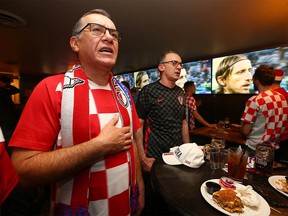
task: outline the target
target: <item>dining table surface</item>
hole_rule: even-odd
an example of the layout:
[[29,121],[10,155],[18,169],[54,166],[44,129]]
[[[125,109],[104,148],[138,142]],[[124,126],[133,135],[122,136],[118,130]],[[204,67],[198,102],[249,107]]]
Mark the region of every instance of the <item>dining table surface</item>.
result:
[[246,140],[246,139],[241,136],[240,130],[241,126],[236,124],[232,124],[228,127],[230,128],[220,129],[218,129],[210,127],[201,127],[190,130],[190,134],[197,136],[207,137],[210,138],[214,138],[225,139],[225,141],[233,143],[238,144],[244,145]]
[[[151,170],[151,183],[156,195],[161,197],[170,207],[172,212],[176,215],[183,215],[187,216],[194,215],[211,215],[215,216],[224,214],[208,203],[204,198],[200,190],[201,186],[205,181],[213,179],[219,179],[224,176],[228,177],[228,173],[223,169],[211,169],[209,163],[207,161],[198,168],[192,168],[182,165],[166,165],[161,156],[155,160]],[[266,200],[269,205],[270,213],[271,216],[281,216],[288,215],[288,196],[283,195],[271,186],[268,181],[269,175],[249,170],[251,171],[245,173],[245,178],[242,183],[244,185],[251,185],[256,192]],[[287,166],[285,168],[274,170],[272,175],[287,175],[288,171]],[[234,214],[240,216],[242,214]]]

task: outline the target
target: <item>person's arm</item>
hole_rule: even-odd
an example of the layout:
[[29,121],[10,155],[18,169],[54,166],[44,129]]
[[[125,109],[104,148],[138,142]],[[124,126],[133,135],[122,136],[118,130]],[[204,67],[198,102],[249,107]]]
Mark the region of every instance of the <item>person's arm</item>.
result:
[[21,148],[14,148],[11,159],[19,177],[21,184],[27,186],[45,185],[73,176],[74,174],[91,165],[104,156],[110,154],[114,154],[119,152],[128,150],[132,144],[132,135],[130,131],[130,127],[117,128],[115,126],[120,116],[115,116],[101,131],[98,136],[86,142],[69,147],[47,152],[43,151],[38,151]]
[[141,213],[145,205],[145,188],[143,179],[142,174],[141,161],[139,157],[138,148],[137,142],[138,144],[140,141],[140,145],[142,143],[140,134],[142,133],[142,129],[140,127],[135,133],[134,131],[134,136],[136,144],[135,145],[135,142],[133,146],[136,169],[136,177],[139,190],[139,196],[138,200],[139,208],[135,215],[141,215]]
[[242,137],[246,138],[250,133],[252,128],[252,124],[251,123],[247,123],[243,122],[242,125],[241,129],[240,127],[240,132],[242,136]]
[[182,122],[182,135],[183,143],[190,143],[189,129],[187,120],[185,118]]
[[202,124],[207,127],[210,127],[217,128],[217,125],[215,124],[211,124],[206,121],[198,112],[199,111],[195,110],[193,111],[192,109],[192,113],[195,118],[196,119]]
[[155,160],[154,158],[150,158],[146,157],[145,150],[144,152],[143,139],[143,127],[144,121],[143,119],[139,119],[141,124],[141,128],[138,129],[135,133],[135,139],[139,141],[137,142],[136,142],[138,150],[139,156],[141,162],[142,168],[142,170],[146,172],[150,172],[152,166]]

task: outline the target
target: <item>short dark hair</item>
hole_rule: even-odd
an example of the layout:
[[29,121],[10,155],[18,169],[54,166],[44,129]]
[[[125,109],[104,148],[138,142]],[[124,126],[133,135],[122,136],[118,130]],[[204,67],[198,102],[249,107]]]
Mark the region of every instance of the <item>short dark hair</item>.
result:
[[253,80],[258,80],[261,84],[261,85],[265,86],[269,86],[273,84],[275,77],[275,70],[273,66],[264,65],[260,65],[258,68],[257,67],[253,76]]
[[184,87],[183,87],[185,92],[189,89],[187,88],[191,88],[190,87],[195,85],[193,81],[188,81],[184,83]]
[[166,57],[167,54],[174,53],[180,56],[178,53],[172,50],[168,50],[170,51],[166,51],[161,54],[158,60],[158,65],[163,62]]

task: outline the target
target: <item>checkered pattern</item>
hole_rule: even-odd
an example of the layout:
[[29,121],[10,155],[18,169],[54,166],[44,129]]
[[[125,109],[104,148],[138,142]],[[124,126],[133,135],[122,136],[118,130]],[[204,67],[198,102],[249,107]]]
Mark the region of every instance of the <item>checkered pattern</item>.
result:
[[163,85],[158,81],[157,81],[142,88],[139,94],[137,102],[137,110],[139,118],[145,120],[144,131],[144,145],[147,156],[156,158],[161,156],[163,152],[169,152],[170,148],[174,146],[180,145],[183,143],[182,138],[182,122],[186,117],[186,111],[185,98],[184,91],[180,87],[176,86],[171,89]]
[[248,136],[246,143],[250,148],[255,149],[256,145],[261,143],[265,143],[273,146],[278,149],[278,143],[280,136],[285,130],[287,124],[288,110],[287,106],[287,102],[284,96],[280,94],[275,91],[268,90],[250,98],[246,103],[245,109],[241,119],[244,122],[253,124],[251,133]]
[[[47,78],[40,83],[33,92],[24,110],[10,145],[25,148],[43,151],[48,151],[53,148],[56,139],[58,139],[57,148],[61,148],[61,136],[57,136],[60,129],[59,118],[61,109],[60,106],[62,97],[61,90],[63,75],[60,75]],[[89,211],[90,215],[130,215],[130,191],[131,177],[130,158],[126,152],[123,152],[115,155],[108,156],[99,161],[92,166],[90,171],[89,190],[87,195],[89,202]],[[103,87],[99,86],[94,83],[89,83],[91,91],[89,103],[91,132],[92,137],[95,137],[108,121],[113,117],[115,113],[119,113],[117,106],[109,86]],[[71,205],[69,204],[85,202],[82,197],[77,195],[82,190],[78,187],[78,192],[71,189],[76,180],[81,186],[81,178],[73,178],[75,180],[60,182],[56,185],[52,186],[51,202],[52,208],[56,200],[65,200],[64,204]],[[134,131],[136,131],[140,126],[134,103],[132,108],[133,124]],[[62,187],[63,190],[68,189],[65,193],[57,193],[56,187]],[[124,124],[119,120],[117,124],[120,127]],[[84,195],[87,189],[83,185]],[[38,113],[36,118],[33,114]],[[48,101],[48,103],[43,103],[43,101]],[[95,123],[100,121],[100,124]]]
[[[281,94],[285,97],[287,102],[288,102],[288,94],[286,90],[283,88],[281,87],[273,90],[276,91]],[[287,140],[288,140],[288,124],[286,128],[286,129],[283,134],[282,134],[280,138],[282,140],[280,141]]]
[[193,114],[191,113],[196,110],[197,110],[196,101],[194,98],[195,97],[190,96],[186,96],[186,114],[189,125],[189,129],[194,129],[195,127],[195,119]]

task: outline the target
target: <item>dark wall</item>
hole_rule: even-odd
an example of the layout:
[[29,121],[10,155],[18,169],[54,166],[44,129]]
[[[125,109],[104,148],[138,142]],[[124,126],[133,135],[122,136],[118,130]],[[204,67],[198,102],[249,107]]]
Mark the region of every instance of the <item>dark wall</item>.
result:
[[47,76],[32,75],[26,74],[21,74],[20,83],[20,102],[23,107],[26,103],[30,95],[38,83],[43,79],[47,77]]
[[[240,124],[240,119],[244,110],[246,101],[253,95],[232,94],[228,95],[210,94],[212,95],[195,95],[195,99],[202,102],[200,106],[197,107],[198,111],[204,119],[210,123],[215,123],[227,117],[229,118],[231,123]],[[196,122],[196,127],[202,126],[204,126],[199,123]]]

